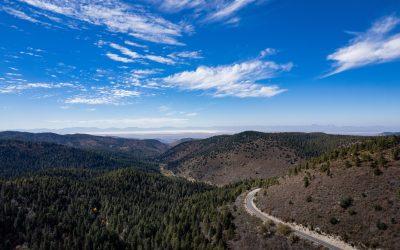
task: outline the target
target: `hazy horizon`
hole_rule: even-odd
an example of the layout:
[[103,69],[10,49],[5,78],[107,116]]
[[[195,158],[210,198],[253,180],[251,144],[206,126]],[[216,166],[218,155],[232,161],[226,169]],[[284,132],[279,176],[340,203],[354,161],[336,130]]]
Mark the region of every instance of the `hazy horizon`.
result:
[[270,133],[291,132],[295,132],[314,133],[318,132],[330,134],[352,135],[367,136],[380,135],[385,132],[400,132],[400,127],[370,126],[348,126],[318,125],[314,124],[307,126],[247,126],[243,127],[239,126],[224,126],[202,127],[167,127],[145,128],[134,127],[120,128],[107,128],[85,127],[75,127],[55,129],[48,129],[44,128],[38,129],[18,129],[2,130],[5,131],[13,131],[37,133],[75,134],[87,134],[101,136],[108,136],[125,138],[146,139],[156,139],[167,143],[186,138],[201,139],[208,138],[214,136],[228,134],[226,135],[234,134],[246,131],[254,131]]

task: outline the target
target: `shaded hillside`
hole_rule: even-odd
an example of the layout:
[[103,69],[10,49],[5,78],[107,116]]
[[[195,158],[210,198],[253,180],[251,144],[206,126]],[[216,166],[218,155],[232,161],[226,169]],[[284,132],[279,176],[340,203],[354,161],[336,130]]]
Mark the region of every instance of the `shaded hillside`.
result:
[[64,170],[48,171],[29,178],[23,178],[10,181],[0,181],[0,249],[15,249],[23,246],[30,249],[225,249],[228,241],[236,233],[232,215],[228,206],[241,193],[252,186],[269,185],[274,181],[261,181],[249,183],[243,183],[223,188],[217,188],[198,183],[194,183],[178,178],[168,178],[158,174],[150,174],[128,169],[115,170],[99,175],[87,170],[73,169],[75,170]]
[[170,147],[174,147],[182,143],[196,140],[197,139],[189,138],[183,138],[178,140],[177,140],[169,144]]
[[396,249],[400,240],[400,137],[379,137],[370,141],[334,151],[291,170],[291,176],[281,180],[279,185],[268,188],[265,192],[261,192],[257,199],[257,206],[268,213],[288,221],[293,221],[304,225],[308,225],[312,228],[318,228],[324,232],[341,236],[345,240],[356,245],[361,248],[371,248]]
[[[0,177],[6,178],[50,168],[77,168],[100,169],[113,169],[119,167],[126,167],[132,164],[103,154],[65,146],[51,143],[40,143],[5,140],[0,140]],[[143,163],[142,167],[146,167]]]
[[210,182],[216,184],[225,184],[249,178],[265,178],[284,175],[289,167],[301,162],[304,160],[321,154],[343,145],[347,145],[365,138],[361,137],[336,135],[329,135],[321,133],[272,133],[250,132],[245,132],[235,135],[229,135],[217,136],[202,140],[191,141],[182,143],[170,149],[160,157],[161,161],[166,163],[168,168],[178,174],[187,178]]
[[157,156],[166,151],[170,147],[156,140],[144,140],[97,136],[82,134],[62,135],[51,133],[31,133],[7,131],[5,132],[0,132],[0,139],[5,139],[25,141],[54,143],[77,148],[117,153],[123,156],[133,157],[138,159],[142,159]]

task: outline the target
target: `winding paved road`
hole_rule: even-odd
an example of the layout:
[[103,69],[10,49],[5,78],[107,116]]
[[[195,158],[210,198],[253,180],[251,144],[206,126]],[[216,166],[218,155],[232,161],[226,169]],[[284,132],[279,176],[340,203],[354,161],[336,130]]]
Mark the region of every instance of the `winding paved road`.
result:
[[293,233],[301,238],[308,240],[318,245],[320,245],[332,250],[345,249],[345,250],[349,249],[357,249],[353,247],[337,238],[330,236],[318,233],[302,226],[292,223],[287,223],[275,217],[265,213],[258,209],[254,203],[254,199],[256,194],[262,189],[258,188],[248,193],[245,199],[245,208],[248,213],[259,218],[264,221],[272,221],[277,224],[283,224],[289,226],[293,231]]

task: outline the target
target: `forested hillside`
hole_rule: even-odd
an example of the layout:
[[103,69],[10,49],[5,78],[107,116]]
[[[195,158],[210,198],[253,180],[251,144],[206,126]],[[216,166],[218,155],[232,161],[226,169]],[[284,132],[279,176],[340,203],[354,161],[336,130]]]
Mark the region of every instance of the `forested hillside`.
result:
[[40,170],[52,168],[76,168],[99,169],[112,169],[131,166],[134,164],[143,169],[154,169],[156,165],[149,163],[141,163],[129,161],[107,154],[98,153],[51,143],[40,143],[5,140],[0,140],[0,177],[14,177],[23,174]]
[[157,156],[166,151],[169,147],[169,146],[156,140],[144,140],[120,138],[82,134],[62,135],[51,133],[30,133],[20,132],[7,131],[3,132],[0,132],[0,139],[18,140],[32,142],[45,142],[59,144],[71,147],[104,152],[110,152],[114,154],[119,154],[120,157],[125,157],[134,158],[139,160]]
[[200,249],[224,249],[228,239],[233,237],[235,228],[232,215],[228,207],[240,193],[252,186],[271,185],[275,180],[268,180],[249,183],[242,183],[222,188],[217,188],[176,178],[169,178],[156,174],[149,174],[130,169],[122,169],[100,174],[85,170],[59,170],[42,172],[27,178],[0,181],[0,249],[12,249],[23,246],[35,249]]
[[293,221],[330,234],[339,235],[345,240],[363,249],[368,248],[397,249],[400,236],[400,137],[377,137],[364,142],[355,144],[349,147],[341,148],[306,162],[301,165],[290,170],[290,176],[279,180],[279,185],[273,186],[260,193],[257,199],[257,206],[266,212],[287,221]]
[[191,141],[182,143],[170,149],[160,157],[160,161],[167,163],[167,167],[179,175],[192,179],[210,182],[216,184],[225,184],[249,178],[266,178],[274,176],[281,176],[286,173],[289,167],[302,162],[307,159],[317,156],[341,146],[348,145],[365,139],[365,137],[335,135],[331,135],[320,133],[272,133],[250,132],[252,131],[231,135],[217,136],[202,140]]

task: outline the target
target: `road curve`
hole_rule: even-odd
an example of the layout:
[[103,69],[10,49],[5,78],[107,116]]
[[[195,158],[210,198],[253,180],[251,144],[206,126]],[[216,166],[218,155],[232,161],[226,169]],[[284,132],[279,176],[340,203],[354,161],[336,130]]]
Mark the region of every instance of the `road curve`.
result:
[[262,189],[260,188],[253,190],[246,195],[244,203],[245,208],[248,213],[259,218],[264,221],[272,221],[277,224],[283,224],[290,227],[293,231],[293,233],[301,238],[308,240],[318,245],[320,245],[332,250],[345,249],[343,250],[357,249],[350,245],[340,240],[339,238],[315,232],[303,226],[292,223],[288,223],[281,220],[280,219],[265,213],[260,210],[256,206],[254,202],[255,195]]

